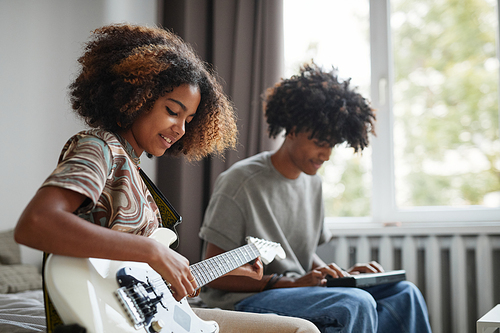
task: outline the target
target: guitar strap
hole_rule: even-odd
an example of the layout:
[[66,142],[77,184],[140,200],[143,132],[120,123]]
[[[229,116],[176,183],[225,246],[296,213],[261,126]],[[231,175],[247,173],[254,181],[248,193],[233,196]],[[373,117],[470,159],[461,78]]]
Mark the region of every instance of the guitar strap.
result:
[[43,294],[45,310],[47,333],[53,333],[56,327],[64,325],[61,319],[49,297],[46,287],[45,278],[45,265],[47,258],[49,254],[45,252],[43,254],[42,276],[43,282]]
[[[162,226],[171,229],[178,236],[175,227],[182,222],[182,218],[168,200],[141,168],[138,168],[140,174],[142,178],[152,195],[159,209],[162,220]],[[177,248],[178,244],[178,237],[177,239],[172,245],[173,248]]]
[[[162,227],[168,228],[175,232],[177,236],[176,241],[170,246],[177,249],[179,238],[175,227],[182,222],[182,218],[168,200],[141,168],[138,167],[139,172],[148,189],[152,195],[155,202],[159,209],[162,220]],[[49,254],[44,252],[43,257],[42,275],[43,279],[43,290],[45,309],[47,333],[55,333],[56,327],[58,332],[64,332],[61,326],[65,326],[50,299],[46,289],[44,269],[45,269],[45,263]]]

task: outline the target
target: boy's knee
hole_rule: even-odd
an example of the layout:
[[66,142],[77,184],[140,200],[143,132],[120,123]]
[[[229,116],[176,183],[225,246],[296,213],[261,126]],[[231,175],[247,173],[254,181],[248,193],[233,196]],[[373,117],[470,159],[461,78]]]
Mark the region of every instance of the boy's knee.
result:
[[408,302],[416,301],[420,301],[423,297],[419,289],[412,282],[406,281],[401,281],[396,284],[395,287],[397,289],[397,293],[394,294],[400,295],[406,298]]
[[350,328],[346,331],[359,332],[372,332],[374,328],[376,330],[378,320],[377,313],[377,304],[371,294],[361,289],[353,288],[345,293],[341,302],[337,303],[335,306],[338,312],[336,312],[338,322],[342,327]]
[[359,289],[353,288],[352,293],[353,301],[355,301],[359,303],[359,308],[369,313],[373,313],[376,314],[377,303],[371,294],[361,289]]

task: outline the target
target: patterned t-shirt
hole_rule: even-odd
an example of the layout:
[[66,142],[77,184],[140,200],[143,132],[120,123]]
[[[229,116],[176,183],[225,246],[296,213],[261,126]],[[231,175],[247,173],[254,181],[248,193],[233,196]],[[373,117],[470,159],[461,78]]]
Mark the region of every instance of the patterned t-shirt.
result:
[[41,186],[55,186],[65,188],[84,195],[88,198],[83,203],[74,213],[88,221],[114,230],[148,236],[161,224],[161,217],[157,206],[151,194],[140,176],[138,169],[139,160],[130,144],[118,135],[102,130],[90,130],[80,132],[68,140],[61,153],[57,167]]

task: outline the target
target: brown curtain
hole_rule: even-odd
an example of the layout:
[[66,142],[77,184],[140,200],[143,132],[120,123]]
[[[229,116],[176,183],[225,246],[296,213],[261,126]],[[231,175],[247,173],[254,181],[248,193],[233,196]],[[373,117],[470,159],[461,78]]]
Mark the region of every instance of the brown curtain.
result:
[[216,177],[235,162],[265,150],[276,149],[280,142],[268,138],[266,125],[262,113],[261,96],[265,89],[273,85],[281,78],[283,71],[283,0],[165,0],[160,3],[160,21],[164,27],[172,30],[193,46],[204,60],[213,64],[223,80],[224,89],[236,106],[238,115],[239,143],[236,151],[228,151],[224,160],[209,157],[203,161],[191,164],[181,158],[162,157],[158,159],[157,184],[183,218],[183,222],[178,229],[180,240],[178,251],[194,263],[200,260],[202,243],[198,236],[205,209],[211,194]]

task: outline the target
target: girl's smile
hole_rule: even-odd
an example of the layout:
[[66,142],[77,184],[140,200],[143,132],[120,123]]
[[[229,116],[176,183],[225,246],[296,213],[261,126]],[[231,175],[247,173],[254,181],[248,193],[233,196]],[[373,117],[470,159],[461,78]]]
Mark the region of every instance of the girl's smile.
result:
[[161,156],[178,140],[185,134],[185,124],[190,122],[195,115],[201,99],[199,88],[193,85],[184,84],[179,86],[157,99],[150,111],[142,114],[137,119],[128,130],[120,134],[131,144],[138,157],[145,151],[155,156]]

